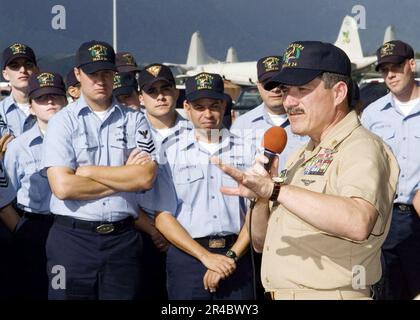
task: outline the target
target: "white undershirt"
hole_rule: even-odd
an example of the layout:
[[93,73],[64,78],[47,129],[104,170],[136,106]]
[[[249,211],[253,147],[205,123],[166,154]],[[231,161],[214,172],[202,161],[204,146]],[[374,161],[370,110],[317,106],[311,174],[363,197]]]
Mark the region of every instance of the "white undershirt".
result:
[[221,149],[223,142],[227,139],[229,139],[229,133],[222,132],[224,133],[218,143],[209,143],[204,141],[198,140],[199,145],[206,150],[212,155],[213,154],[217,151]]
[[104,110],[106,111],[94,111],[94,112],[101,120],[102,121],[103,121],[108,111],[109,110]]
[[30,108],[30,104],[24,104],[16,103],[16,104],[21,111],[27,116],[29,116],[30,112],[29,110]]
[[287,121],[287,114],[283,114],[277,115],[269,113],[268,114],[272,122],[277,126],[281,126],[283,123]]
[[165,138],[169,136],[171,132],[171,128],[164,128],[160,129],[156,129],[156,130],[159,134],[161,136],[164,138]]
[[398,100],[398,99],[394,97],[395,106],[406,116],[410,114],[410,113],[413,109],[420,101],[420,97],[409,101],[407,102],[402,102]]
[[210,143],[202,141],[199,140],[198,142],[200,146],[206,150],[211,154],[213,154],[220,149],[220,144],[222,143]]

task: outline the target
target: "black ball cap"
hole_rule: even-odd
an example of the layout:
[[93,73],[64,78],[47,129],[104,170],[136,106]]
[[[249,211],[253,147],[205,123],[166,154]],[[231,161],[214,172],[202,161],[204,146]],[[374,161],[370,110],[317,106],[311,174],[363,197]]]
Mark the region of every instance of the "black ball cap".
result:
[[28,80],[28,94],[29,98],[34,99],[47,94],[50,94],[66,96],[66,91],[63,79],[61,75],[57,73],[51,72],[39,72],[31,75]]
[[303,85],[311,81],[324,72],[334,73],[344,75],[351,76],[351,63],[345,52],[341,49],[330,43],[326,43],[317,41],[297,41],[290,44],[283,55],[282,68],[277,76],[270,79],[264,86],[265,90],[270,90],[281,84],[296,86]]
[[398,40],[393,40],[395,41],[390,41],[383,44],[376,52],[378,62],[375,68],[377,72],[382,64],[386,64],[384,63],[398,64],[402,63],[404,60],[414,58],[414,51],[412,47],[406,43],[402,41]]
[[226,100],[224,93],[224,84],[223,80],[221,76],[217,74],[203,72],[196,75],[188,78],[185,83],[186,89],[186,100],[190,102],[203,98],[207,98],[221,100]]
[[2,59],[3,57],[3,71],[6,67],[6,66],[14,60],[18,58],[25,58],[32,62],[32,63],[36,65],[36,59],[34,51],[28,46],[22,43],[14,43],[4,49]]
[[123,73],[124,72],[138,72],[140,71],[133,55],[129,52],[119,52],[117,53],[116,54],[116,67],[118,71],[119,72]]
[[68,73],[66,76],[66,87],[69,88],[71,86],[75,86],[80,83],[79,82],[76,77],[74,73],[74,69],[72,68]]
[[138,82],[139,86],[141,90],[148,91],[153,84],[159,81],[164,81],[170,84],[175,85],[175,80],[171,70],[169,67],[158,63],[155,63],[148,65],[139,73]]
[[117,71],[115,64],[115,54],[114,50],[112,46],[105,42],[93,40],[88,42],[83,43],[78,50],[76,56],[76,63],[77,67],[81,68],[85,73],[90,74],[99,71],[104,70],[108,70]]
[[263,84],[268,80],[275,76],[280,72],[281,68],[282,61],[282,57],[273,55],[274,56],[267,56],[262,58],[257,61],[257,67],[258,81]]
[[114,76],[113,93],[115,96],[124,95],[130,95],[137,90],[138,85],[136,80],[133,74],[129,72],[124,72],[126,73],[116,73]]

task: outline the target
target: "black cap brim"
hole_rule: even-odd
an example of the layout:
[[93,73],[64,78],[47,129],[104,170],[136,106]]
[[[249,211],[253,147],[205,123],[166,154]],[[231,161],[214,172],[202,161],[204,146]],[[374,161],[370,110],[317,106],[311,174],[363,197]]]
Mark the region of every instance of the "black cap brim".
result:
[[50,94],[53,95],[57,95],[66,96],[66,94],[65,90],[59,88],[53,87],[43,87],[45,88],[40,88],[29,93],[29,98],[34,99],[38,98],[44,95]]
[[87,74],[91,74],[102,70],[111,70],[116,72],[117,70],[115,64],[111,62],[105,61],[97,61],[99,62],[95,62],[87,64],[85,64],[78,67],[81,68],[83,72]]
[[121,87],[113,90],[113,92],[114,96],[127,95],[131,95],[136,89],[133,87]]
[[316,70],[296,68],[283,68],[278,75],[274,77],[264,84],[264,90],[271,90],[281,84],[294,86],[298,86],[303,85],[311,81],[324,72],[321,70]]
[[387,63],[395,64],[399,64],[403,62],[404,60],[409,59],[409,58],[401,56],[389,55],[391,56],[387,56],[380,59],[380,63],[379,61],[375,68],[376,71],[379,71],[380,66]]
[[67,88],[76,86],[77,85],[81,83],[78,81],[73,81],[71,82],[67,82],[66,85]]
[[162,77],[158,77],[146,83],[141,86],[141,90],[148,91],[154,83],[158,82],[159,81],[163,81],[169,84],[173,84],[174,86],[174,82],[171,81],[166,78]]
[[264,86],[268,81],[276,76],[281,72],[279,71],[271,71],[273,72],[268,72],[263,74],[258,80]]
[[206,98],[226,101],[226,97],[225,97],[224,93],[216,92],[212,90],[198,90],[200,91],[195,91],[191,93],[186,95],[186,100],[190,102],[192,102],[199,99]]
[[31,57],[26,54],[16,54],[12,56],[6,61],[5,62],[3,66],[3,70],[5,69],[7,65],[11,63],[13,61],[19,58],[24,58],[30,61],[36,65],[37,65],[35,60]]
[[122,73],[129,72],[140,72],[139,68],[134,66],[122,65],[120,66],[116,66],[118,72]]

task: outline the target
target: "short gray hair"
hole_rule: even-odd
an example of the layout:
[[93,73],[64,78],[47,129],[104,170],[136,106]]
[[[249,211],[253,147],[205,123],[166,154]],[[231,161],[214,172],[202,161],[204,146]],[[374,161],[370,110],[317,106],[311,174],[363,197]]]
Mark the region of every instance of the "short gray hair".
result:
[[352,104],[351,106],[352,98],[352,88],[353,86],[352,81],[353,81],[351,77],[346,75],[339,74],[327,72],[324,72],[320,77],[322,81],[323,80],[325,89],[330,89],[336,84],[341,81],[345,83],[346,84],[348,89],[347,98],[348,106],[351,111],[352,108]]

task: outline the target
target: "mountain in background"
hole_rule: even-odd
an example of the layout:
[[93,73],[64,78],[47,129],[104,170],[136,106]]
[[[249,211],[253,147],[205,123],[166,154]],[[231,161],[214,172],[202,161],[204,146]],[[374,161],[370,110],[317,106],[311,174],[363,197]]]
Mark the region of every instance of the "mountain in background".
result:
[[[294,1],[272,0],[142,0],[117,0],[118,8],[118,51],[132,51],[139,63],[156,62],[164,62],[185,63],[191,34],[199,29],[204,41],[208,53],[217,59],[224,60],[227,49],[231,46],[235,47],[240,61],[255,60],[262,56],[272,54],[280,54],[288,43],[295,40],[317,40],[335,42],[344,15],[352,15],[353,5],[363,5],[366,9],[366,29],[359,31],[365,56],[373,53],[383,40],[385,28],[391,24],[395,26],[397,37],[412,44],[414,48],[420,48],[420,38],[417,33],[417,14],[420,10],[420,2],[408,0],[367,0],[363,1],[325,0],[298,0]],[[112,44],[112,0],[42,0],[38,1],[18,0],[0,0],[0,49],[19,40],[29,45],[36,51],[41,68],[67,73],[73,63],[71,57],[82,42],[94,39],[107,41]],[[50,9],[57,4],[63,5],[66,10],[66,30],[53,30],[51,23],[53,16]]]

